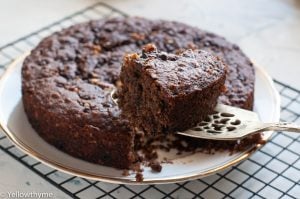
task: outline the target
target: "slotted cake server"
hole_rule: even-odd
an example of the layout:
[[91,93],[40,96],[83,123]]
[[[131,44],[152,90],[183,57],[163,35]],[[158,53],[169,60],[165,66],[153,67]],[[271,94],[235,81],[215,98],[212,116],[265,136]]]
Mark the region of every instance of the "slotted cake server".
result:
[[[207,118],[199,123],[194,127],[185,131],[177,132],[177,134],[197,138],[207,139],[214,140],[237,140],[260,132],[269,131],[282,131],[295,132],[300,133],[300,126],[293,123],[286,122],[264,123],[260,121],[258,115],[254,112],[226,105],[221,104],[217,104],[214,110],[213,114],[207,116]],[[118,104],[118,99],[114,95],[116,91],[114,88],[111,93],[111,97],[114,103]]]
[[268,123],[264,123],[259,120],[258,115],[254,112],[234,107],[221,104],[218,104],[215,109],[215,112],[212,114],[207,116],[207,118],[196,126],[188,130],[182,132],[178,132],[178,134],[191,137],[207,139],[216,140],[234,140],[241,139],[256,133],[267,131],[284,131],[295,132],[300,133],[300,126],[293,123],[284,122]]

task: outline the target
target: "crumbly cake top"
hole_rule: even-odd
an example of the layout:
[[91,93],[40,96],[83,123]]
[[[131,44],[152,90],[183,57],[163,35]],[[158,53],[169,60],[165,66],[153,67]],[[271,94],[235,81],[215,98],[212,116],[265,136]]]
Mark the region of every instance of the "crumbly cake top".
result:
[[130,54],[125,57],[125,61],[133,63],[134,67],[140,67],[141,73],[151,80],[165,92],[172,96],[187,94],[196,90],[201,90],[209,86],[216,81],[226,73],[226,66],[219,58],[212,55],[212,54],[202,50],[195,50],[191,49],[185,50],[176,54],[158,51],[154,44],[149,44],[144,47],[142,52],[140,55],[134,54]]

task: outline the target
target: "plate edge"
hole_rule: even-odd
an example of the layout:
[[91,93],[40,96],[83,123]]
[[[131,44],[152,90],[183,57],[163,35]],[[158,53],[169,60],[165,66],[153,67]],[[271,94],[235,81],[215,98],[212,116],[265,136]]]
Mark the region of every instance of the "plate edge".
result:
[[[127,179],[122,179],[122,180],[114,178],[106,177],[101,176],[101,177],[91,174],[87,174],[81,171],[75,170],[62,165],[56,162],[49,160],[44,156],[35,152],[35,151],[18,140],[8,128],[4,125],[0,114],[0,127],[7,136],[13,143],[15,145],[25,153],[51,167],[66,173],[77,176],[99,181],[102,181],[117,184],[126,184],[141,185],[174,183],[203,178],[217,172],[220,172],[246,159],[252,155],[256,151],[265,144],[258,144],[233,161],[222,166],[208,171],[198,175],[190,175],[180,179],[176,178],[170,178],[167,180],[145,180],[141,183]],[[254,65],[255,71],[259,69],[262,75],[267,79],[270,86],[274,94],[275,106],[275,111],[273,117],[274,122],[279,121],[280,115],[280,97],[278,92],[275,87],[274,82],[265,70],[261,67]],[[27,52],[20,56],[11,63],[0,77],[0,92],[2,89],[4,80],[16,66],[20,62],[30,53]],[[269,140],[273,133],[274,132],[270,132],[270,135],[266,138],[266,142]]]

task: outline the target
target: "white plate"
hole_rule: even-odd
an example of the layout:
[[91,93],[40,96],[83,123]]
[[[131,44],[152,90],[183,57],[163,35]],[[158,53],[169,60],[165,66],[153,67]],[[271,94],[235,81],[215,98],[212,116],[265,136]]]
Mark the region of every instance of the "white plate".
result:
[[[133,174],[126,177],[122,176],[122,170],[118,170],[113,168],[93,164],[70,156],[65,153],[58,150],[43,140],[39,136],[32,128],[28,121],[23,109],[23,105],[21,99],[21,68],[24,55],[12,64],[1,78],[0,87],[0,121],[1,127],[14,144],[26,153],[51,167],[70,174],[86,178],[114,183],[131,184],[148,184],[171,183],[195,179],[210,175],[238,163],[248,157],[261,146],[257,145],[256,147],[243,152],[231,155],[227,152],[218,152],[213,155],[210,155],[199,152],[194,154],[187,154],[179,156],[172,154],[164,154],[173,160],[173,164],[164,164],[162,172],[153,174],[149,168],[145,168],[144,174],[144,181],[141,183],[136,182]],[[279,120],[280,110],[280,99],[271,79],[262,69],[257,67],[256,72],[255,99],[255,106],[254,110],[258,113],[262,121],[267,122],[274,122]],[[266,140],[271,136],[271,132],[264,133],[264,139]]]

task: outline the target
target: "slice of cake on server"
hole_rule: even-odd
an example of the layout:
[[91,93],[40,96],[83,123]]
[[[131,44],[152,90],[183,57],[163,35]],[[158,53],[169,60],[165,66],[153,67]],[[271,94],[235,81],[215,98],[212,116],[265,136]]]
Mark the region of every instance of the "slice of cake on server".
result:
[[123,115],[130,121],[132,126],[137,128],[143,131],[147,134],[166,133],[174,133],[177,131],[185,130],[192,127],[205,118],[208,114],[212,113],[215,106],[221,93],[224,89],[227,67],[220,59],[205,51],[201,50],[186,50],[176,54],[163,52],[159,52],[154,44],[148,44],[143,49],[142,54],[130,54],[125,56],[122,67],[120,77],[122,85],[119,94],[119,104],[123,111]]

